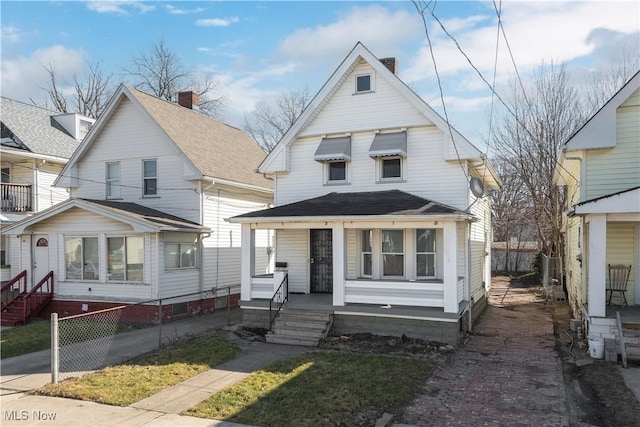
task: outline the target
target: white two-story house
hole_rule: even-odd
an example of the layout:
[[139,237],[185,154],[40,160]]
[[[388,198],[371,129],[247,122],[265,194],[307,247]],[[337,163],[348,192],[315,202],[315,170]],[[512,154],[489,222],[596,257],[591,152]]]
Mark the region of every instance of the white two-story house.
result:
[[[240,280],[240,225],[226,223],[223,218],[266,207],[272,203],[272,182],[253,171],[266,156],[261,148],[243,131],[207,117],[197,111],[197,94],[190,92],[181,92],[178,104],[159,99],[122,84],[116,91],[105,110],[55,181],[55,187],[69,190],[70,199],[8,227],[5,232],[20,242],[15,271],[27,270],[29,284],[34,285],[46,272],[53,271],[55,295],[48,309],[64,315],[159,299],[169,307],[163,312],[168,316],[180,316],[213,308],[215,295],[225,295],[231,288],[233,301],[238,299]],[[258,257],[261,270],[268,272],[270,261],[269,235],[265,234]],[[157,314],[157,307],[148,309]]]
[[275,229],[276,265],[286,270],[288,300],[284,305],[328,310],[332,313],[334,332],[340,334],[362,332],[405,335],[443,342],[457,343],[461,330],[468,327],[486,305],[490,278],[491,217],[489,191],[501,185],[500,179],[484,155],[459,133],[398,78],[394,58],[380,60],[359,42],[346,57],[295,123],[257,170],[272,179],[275,186],[275,207],[233,217],[229,221],[242,225],[243,259],[241,302],[245,325],[270,327],[269,302],[283,279],[283,273],[270,280],[255,270],[255,251],[251,250],[257,232]]
[[[64,114],[4,97],[0,97],[0,154],[1,158],[0,209],[0,219],[2,228],[67,199],[69,195],[66,189],[53,187],[53,183],[92,125],[96,120],[76,114]],[[0,281],[5,282],[12,277],[11,265],[15,265],[17,261],[17,240],[9,238],[3,231],[0,247]]]

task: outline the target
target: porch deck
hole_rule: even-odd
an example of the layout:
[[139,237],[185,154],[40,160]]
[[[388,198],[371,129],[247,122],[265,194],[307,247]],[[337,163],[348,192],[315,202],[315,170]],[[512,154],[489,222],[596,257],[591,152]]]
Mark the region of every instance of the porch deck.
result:
[[619,310],[622,324],[627,327],[631,327],[640,329],[640,306],[636,305],[627,307],[614,305],[606,306],[606,318],[616,318],[616,312]]
[[[458,313],[445,313],[442,308],[428,307],[404,306],[383,306],[371,304],[349,304],[342,306],[333,306],[333,298],[331,294],[290,294],[288,302],[283,306],[286,308],[304,310],[322,310],[331,311],[337,314],[354,315],[367,315],[381,317],[391,317],[426,320],[447,321],[457,322],[461,314],[469,308],[469,301],[463,301],[459,303]],[[268,310],[270,300],[266,299],[254,299],[250,301],[240,300],[240,307],[244,309]]]

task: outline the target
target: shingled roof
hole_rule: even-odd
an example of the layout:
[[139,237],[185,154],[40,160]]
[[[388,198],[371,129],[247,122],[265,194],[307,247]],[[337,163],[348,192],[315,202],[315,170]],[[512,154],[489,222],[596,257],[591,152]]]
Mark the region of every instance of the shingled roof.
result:
[[467,213],[452,207],[429,200],[398,190],[391,190],[387,191],[344,193],[330,193],[326,195],[268,209],[252,212],[234,217],[235,218],[273,218],[296,217],[332,217],[355,216],[388,215],[468,215]]
[[239,129],[218,121],[198,112],[147,94],[129,86],[124,87],[143,107],[197,168],[205,176],[271,189],[273,183],[254,171],[265,157],[265,153],[247,133]]
[[66,159],[70,158],[80,143],[58,124],[53,117],[61,115],[60,113],[4,97],[0,97],[0,120],[2,124],[2,136],[11,138],[14,143],[3,145],[28,151],[32,153],[62,158]]

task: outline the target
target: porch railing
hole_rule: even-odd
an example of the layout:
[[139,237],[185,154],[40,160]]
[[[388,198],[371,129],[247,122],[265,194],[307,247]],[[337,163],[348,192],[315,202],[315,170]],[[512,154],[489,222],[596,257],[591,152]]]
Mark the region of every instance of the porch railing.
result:
[[20,184],[0,183],[0,200],[1,204],[0,207],[2,212],[32,212],[32,185],[28,184]]
[[285,274],[283,279],[278,288],[271,299],[269,303],[269,316],[270,320],[269,325],[269,330],[270,330],[284,303],[288,301],[288,274]]
[[47,275],[36,284],[22,299],[23,308],[22,311],[22,323],[25,324],[28,317],[32,314],[36,313],[49,303],[53,297],[54,289],[54,274],[51,270]]
[[20,273],[1,288],[0,293],[0,298],[1,310],[3,310],[14,301],[15,301],[20,294],[26,293],[27,287],[27,270],[24,270]]

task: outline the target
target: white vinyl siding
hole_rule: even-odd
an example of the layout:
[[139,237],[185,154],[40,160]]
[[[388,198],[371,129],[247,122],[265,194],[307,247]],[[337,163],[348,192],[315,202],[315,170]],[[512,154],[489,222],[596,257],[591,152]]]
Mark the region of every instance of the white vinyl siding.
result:
[[[343,192],[381,191],[396,189],[462,209],[467,209],[468,184],[460,165],[453,162],[444,162],[443,133],[435,127],[408,128],[407,135],[407,157],[403,162],[403,173],[402,182],[394,179],[387,182],[376,183],[377,169],[377,161],[369,156],[369,149],[375,135],[373,131],[351,134],[351,162],[349,162],[349,185],[332,187],[330,191]],[[318,137],[299,139],[290,148],[291,166],[289,173],[279,173],[277,178],[276,205],[281,205],[320,196],[328,193],[323,181],[323,164],[312,159],[322,138]]]
[[276,234],[277,248],[277,262],[286,262],[289,276],[289,292],[308,293],[308,288],[309,276],[308,269],[308,237],[309,231],[305,229],[297,229],[293,230],[277,230]]
[[[196,222],[200,222],[200,197],[198,184],[187,179],[195,177],[194,172],[173,142],[159,129],[157,124],[136,108],[128,99],[124,99],[104,127],[78,165],[79,187],[72,189],[72,195],[79,198],[98,199],[105,199],[105,162],[120,161],[120,170],[121,198],[125,201],[137,203],[166,212],[179,217]],[[148,159],[151,152],[157,160],[158,188],[158,197],[148,198],[141,198],[142,190],[143,160]]]
[[[375,78],[375,92],[354,96],[354,84],[356,75],[371,74],[373,83],[375,72],[367,63],[363,62],[354,69],[309,126],[303,131],[302,135],[330,134],[340,132],[358,131],[365,129],[382,129],[403,126],[412,126],[425,124],[426,118],[410,104],[383,78]],[[359,120],[353,120],[356,113]]]
[[51,186],[62,169],[61,165],[49,163],[45,163],[38,165],[36,173],[37,185],[34,189],[36,204],[34,207],[34,211],[41,211],[48,208],[69,198],[69,193],[64,189]]

